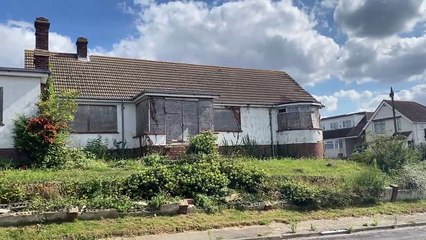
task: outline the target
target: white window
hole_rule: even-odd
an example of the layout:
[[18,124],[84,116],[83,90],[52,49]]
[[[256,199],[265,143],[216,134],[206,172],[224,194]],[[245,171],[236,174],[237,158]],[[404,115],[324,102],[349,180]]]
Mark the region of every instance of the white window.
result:
[[330,128],[331,130],[338,129],[338,122],[332,122],[334,123],[330,123]]
[[383,121],[378,121],[380,122],[375,122],[374,125],[374,130],[376,134],[384,134],[385,132],[385,122]]
[[328,150],[333,150],[334,148],[334,142],[332,141],[327,141],[325,144],[325,149]]
[[341,140],[335,140],[335,149],[343,149],[343,141]]
[[348,128],[352,127],[352,121],[350,120],[346,120],[344,121],[343,122],[343,128]]

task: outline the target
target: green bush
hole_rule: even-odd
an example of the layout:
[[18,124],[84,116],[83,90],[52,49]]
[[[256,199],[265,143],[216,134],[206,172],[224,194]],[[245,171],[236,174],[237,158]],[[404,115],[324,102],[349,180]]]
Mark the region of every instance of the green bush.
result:
[[84,149],[86,152],[90,152],[91,153],[98,159],[104,159],[107,157],[108,151],[108,141],[107,139],[103,140],[101,136],[97,136],[99,137],[93,139],[89,139]]
[[408,164],[403,166],[398,172],[399,182],[399,186],[404,189],[410,189],[417,190],[426,191],[426,165],[422,162],[423,163],[413,164]]
[[26,201],[27,199],[26,189],[21,185],[17,183],[13,183],[1,182],[0,180],[0,204],[6,204]]
[[319,203],[318,196],[318,191],[316,188],[307,185],[301,182],[288,181],[282,184],[280,191],[282,196],[287,202],[299,207],[303,207],[307,208],[318,207]]
[[370,165],[376,166],[383,171],[389,173],[395,170],[400,169],[405,163],[419,162],[419,156],[416,151],[408,147],[405,140],[400,137],[380,137],[369,143],[367,148],[363,151],[354,153],[351,158],[352,160]]
[[226,175],[230,182],[229,187],[234,189],[238,189],[246,191],[250,193],[258,192],[264,186],[268,176],[265,171],[255,167],[254,166],[248,167],[243,164],[235,162],[229,161],[221,161],[221,171]]
[[171,198],[169,194],[162,192],[158,192],[160,193],[155,194],[151,199],[148,204],[149,207],[155,210],[161,209],[160,208],[161,206],[165,204],[169,203],[169,202]]
[[416,149],[416,153],[417,152],[420,159],[421,160],[423,161],[426,160],[426,144],[424,143],[420,143],[422,144],[417,145],[415,149]]
[[385,189],[385,176],[379,169],[371,168],[373,169],[364,170],[360,172],[348,181],[347,186],[347,191],[351,192],[353,196],[352,197],[355,203],[362,203],[360,204],[369,203],[375,203],[379,201]]
[[207,213],[214,213],[219,211],[219,207],[217,201],[211,197],[207,196],[209,195],[201,194],[197,194],[194,199],[195,203],[196,206],[202,210]]
[[213,154],[218,154],[218,147],[216,143],[217,137],[211,131],[208,131],[201,133],[190,138],[189,146],[187,152],[189,154],[195,154],[199,155],[206,154],[208,155]]
[[124,181],[123,189],[125,193],[132,198],[139,199],[150,199],[157,194],[161,192],[164,192],[172,194],[174,193],[177,186],[176,174],[172,169],[166,166],[159,165],[145,170],[139,173],[133,174]]
[[64,151],[66,144],[66,140],[69,135],[69,128],[68,123],[74,119],[74,114],[77,108],[75,100],[77,93],[73,91],[62,92],[59,97],[53,84],[53,78],[48,78],[46,91],[43,92],[41,101],[38,102],[39,112],[37,116],[32,117],[18,116],[14,121],[14,128],[13,132],[14,146],[20,150],[28,153],[32,160],[31,165],[37,167],[60,167],[65,161],[61,155]]
[[187,197],[192,197],[199,193],[210,195],[222,195],[224,189],[228,186],[229,182],[228,178],[220,171],[219,164],[215,163],[203,162],[197,162],[199,163],[187,164],[183,164],[179,166],[173,167],[178,186],[178,188],[174,194]]
[[154,153],[156,154],[151,154],[147,156],[145,156],[142,160],[145,164],[145,165],[149,166],[153,166],[157,165],[163,160],[163,156],[160,155],[160,154]]

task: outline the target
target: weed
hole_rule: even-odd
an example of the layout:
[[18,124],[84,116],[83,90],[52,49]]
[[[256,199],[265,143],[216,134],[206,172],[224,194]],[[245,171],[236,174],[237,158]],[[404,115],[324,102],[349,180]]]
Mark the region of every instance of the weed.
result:
[[310,230],[314,232],[318,230],[317,229],[311,222],[310,229]]
[[291,219],[290,224],[291,233],[296,233],[298,225],[298,221],[296,220],[292,220]]

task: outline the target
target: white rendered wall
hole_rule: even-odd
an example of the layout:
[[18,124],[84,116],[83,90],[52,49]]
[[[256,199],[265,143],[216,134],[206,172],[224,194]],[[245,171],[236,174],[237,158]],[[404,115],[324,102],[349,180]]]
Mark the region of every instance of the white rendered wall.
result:
[[323,129],[324,130],[332,130],[330,127],[330,123],[334,123],[337,122],[338,124],[338,129],[344,128],[343,127],[343,122],[349,120],[351,120],[352,124],[352,127],[354,127],[361,121],[364,116],[364,113],[360,114],[353,114],[353,115],[337,117],[329,119],[321,120],[321,126]]
[[[217,136],[218,136],[218,144],[223,146],[226,139],[228,145],[242,145],[242,138],[248,135],[250,139],[254,139],[258,145],[271,145],[271,135],[269,113],[269,108],[251,107],[240,107],[241,119],[241,132],[219,132]],[[276,133],[277,127],[277,110],[273,108],[272,113],[273,129],[273,133]]]
[[[269,114],[269,108],[249,107],[241,107],[241,128],[242,132],[222,132],[218,133],[218,145],[224,145],[224,140],[225,138],[229,145],[242,145],[242,138],[248,134],[251,139],[255,139],[258,145],[271,145],[271,134]],[[277,118],[278,110],[273,108],[271,113],[272,119],[272,124],[273,144],[288,144],[311,143],[321,143],[323,138],[322,130],[304,130],[278,131],[278,125]]]
[[279,145],[283,144],[291,144],[312,143],[321,143],[323,139],[323,134],[322,130],[292,130],[290,131],[281,131],[277,133],[276,143],[277,141]]
[[[121,103],[110,103],[92,102],[78,101],[79,104],[94,104],[99,105],[103,104],[108,105],[117,105],[117,127],[118,133],[109,133],[101,134],[97,133],[93,134],[89,133],[77,134],[71,134],[69,145],[73,147],[83,147],[87,144],[88,140],[96,138],[100,136],[104,139],[108,139],[108,147],[112,149],[116,147],[113,144],[113,140],[116,139],[118,143],[122,138],[122,128]],[[136,136],[136,108],[135,104],[131,103],[125,103],[124,106],[125,107],[124,112],[124,132],[126,143],[126,148],[134,148],[139,147],[139,139],[133,137]]]
[[[375,140],[374,139],[379,136],[392,136],[394,133],[394,123],[393,119],[388,119],[393,117],[393,113],[392,108],[389,104],[385,103],[377,110],[377,112],[374,117],[368,123],[366,130],[366,140],[369,141]],[[414,126],[412,122],[405,117],[399,112],[395,110],[395,115],[396,117],[400,116],[401,126],[401,130],[397,130],[400,132],[413,131],[413,132],[407,139],[407,141],[414,139],[415,144],[419,144],[419,140],[415,138],[416,134],[418,136],[417,130]],[[380,119],[387,119],[382,121],[386,122],[385,123],[385,134],[379,134],[375,133],[374,123],[373,120],[378,120]]]
[[13,148],[14,143],[13,142],[12,134],[14,126],[13,121],[19,114],[23,114],[27,116],[31,116],[37,114],[37,107],[35,104],[39,101],[39,97],[41,92],[40,85],[40,77],[22,77],[0,76],[0,87],[3,87],[3,122],[4,126],[0,126],[0,148]]

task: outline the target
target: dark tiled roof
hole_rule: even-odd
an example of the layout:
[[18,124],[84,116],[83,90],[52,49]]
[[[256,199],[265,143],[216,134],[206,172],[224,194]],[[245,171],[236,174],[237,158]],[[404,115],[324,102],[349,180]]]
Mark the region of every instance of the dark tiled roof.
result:
[[364,112],[365,115],[356,126],[352,128],[348,128],[332,130],[323,131],[323,138],[326,139],[344,138],[351,137],[358,137],[362,132],[364,127],[367,123],[370,118],[371,118],[372,114],[371,112]]
[[[394,101],[395,106],[394,106],[396,110],[412,121],[415,122],[426,122],[426,107],[416,102],[410,101]],[[392,106],[392,101],[390,100],[384,100],[384,103],[385,102],[391,106]]]
[[[219,94],[220,98],[214,101],[220,103],[261,104],[275,104],[295,102],[318,102],[294,80],[287,73],[280,71],[260,70],[189,64],[131,59],[102,56],[90,56],[90,61],[77,60],[76,54],[56,53],[50,53],[50,63],[57,90],[74,89],[78,90],[81,98],[120,99],[131,99],[142,92],[162,91],[167,92],[211,92]],[[34,50],[25,50],[25,67],[30,69],[34,68],[33,62]]]

